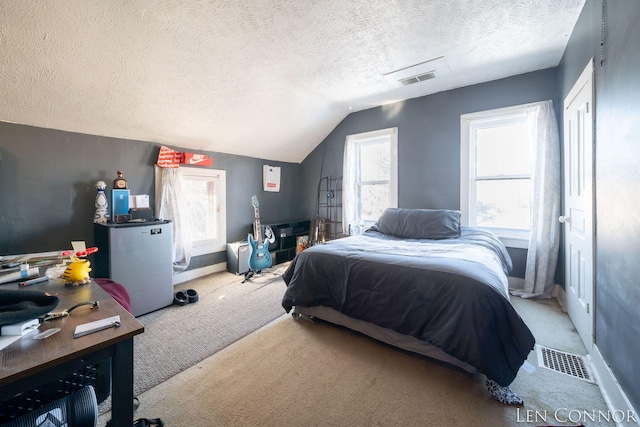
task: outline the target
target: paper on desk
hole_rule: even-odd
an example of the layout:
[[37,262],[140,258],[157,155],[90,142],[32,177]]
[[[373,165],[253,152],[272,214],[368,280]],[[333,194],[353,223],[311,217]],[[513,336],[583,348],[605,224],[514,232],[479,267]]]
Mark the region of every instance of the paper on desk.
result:
[[72,244],[73,252],[77,254],[79,252],[85,252],[86,250],[86,245],[85,241],[72,241],[71,244]]
[[0,336],[0,351],[7,347],[8,346],[22,337],[21,335],[12,335],[10,336]]
[[132,208],[148,208],[150,207],[149,202],[149,195],[130,195],[129,200],[129,207]]

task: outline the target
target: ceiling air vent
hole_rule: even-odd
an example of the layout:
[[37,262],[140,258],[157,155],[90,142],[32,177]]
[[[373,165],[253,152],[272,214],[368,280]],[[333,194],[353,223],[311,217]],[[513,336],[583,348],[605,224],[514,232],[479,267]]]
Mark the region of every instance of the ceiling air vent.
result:
[[402,79],[399,80],[400,83],[405,86],[423,81],[429,80],[434,78],[436,77],[434,72],[430,70],[430,72],[425,73],[415,76]]
[[439,57],[434,59],[433,59],[406,67],[384,74],[383,77],[395,86],[406,86],[417,83],[436,78],[436,76],[441,77],[448,75],[449,69],[444,57]]

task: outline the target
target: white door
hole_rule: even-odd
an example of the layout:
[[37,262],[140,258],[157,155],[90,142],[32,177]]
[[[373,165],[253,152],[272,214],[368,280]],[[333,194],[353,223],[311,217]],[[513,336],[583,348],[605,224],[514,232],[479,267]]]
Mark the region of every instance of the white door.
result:
[[593,238],[594,232],[593,219],[593,66],[591,60],[564,101],[564,179],[565,213],[559,219],[564,225],[564,233],[565,251],[564,256],[566,275],[565,286],[568,313],[589,353],[594,340],[593,333],[594,314],[593,293],[594,283]]

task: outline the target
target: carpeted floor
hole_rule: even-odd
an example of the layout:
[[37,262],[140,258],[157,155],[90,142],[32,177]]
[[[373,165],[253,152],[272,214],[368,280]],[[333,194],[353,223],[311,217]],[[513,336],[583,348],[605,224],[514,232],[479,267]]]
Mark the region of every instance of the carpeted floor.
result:
[[[271,323],[140,395],[141,406],[135,417],[161,417],[167,426],[209,427],[214,426],[461,426],[518,426],[563,425],[608,426],[616,423],[585,421],[583,414],[607,410],[599,388],[593,384],[539,367],[535,351],[529,355],[530,370],[522,369],[511,387],[524,399],[526,405],[519,407],[502,405],[491,398],[483,386],[468,375],[424,358],[396,350],[367,338],[324,323],[313,324],[282,315]],[[534,301],[512,298],[514,305],[534,333],[538,343],[560,350],[584,355],[584,349],[568,318],[553,301]]]
[[[139,321],[145,325],[145,333],[134,337],[134,394],[137,395],[181,372],[270,322],[285,313],[280,302],[286,288],[281,276],[288,264],[280,264],[267,269],[242,284],[244,277],[225,272],[216,273],[175,286],[175,291],[190,289],[195,289],[198,293],[199,300],[195,303],[182,306],[175,305],[138,317]],[[103,413],[110,409],[110,398],[100,405],[100,412]]]

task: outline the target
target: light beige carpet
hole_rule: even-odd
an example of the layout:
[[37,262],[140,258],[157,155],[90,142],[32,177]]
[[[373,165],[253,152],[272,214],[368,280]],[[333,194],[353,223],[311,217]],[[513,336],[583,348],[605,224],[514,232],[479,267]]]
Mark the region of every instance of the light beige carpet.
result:
[[[183,283],[175,287],[174,291],[192,289],[197,291],[199,299],[196,303],[182,306],[174,305],[138,317],[139,321],[144,324],[145,332],[134,338],[134,393],[137,395],[185,370],[277,318],[285,312],[281,305],[282,296],[286,288],[281,276],[288,264],[281,264],[266,269],[260,274],[243,283],[244,276],[225,272],[212,274]],[[108,411],[112,405],[109,397],[100,406],[100,414]]]
[[173,305],[137,318],[145,327],[145,332],[135,337],[134,347],[135,363],[135,395],[139,394],[215,353],[272,321],[285,313],[280,303],[286,287],[281,277],[287,265],[277,265],[265,270],[260,274],[243,283],[244,276],[223,272],[213,274],[175,286],[174,291],[190,289],[197,290],[199,298],[197,302],[183,306]]
[[[607,409],[598,387],[582,380],[538,367],[535,352],[530,353],[529,362],[536,367],[532,372],[521,370],[512,387],[525,401],[524,407],[505,406],[492,399],[483,386],[466,374],[414,355],[402,352],[359,335],[322,323],[311,324],[286,315],[139,396],[141,405],[135,417],[162,418],[166,426],[210,427],[215,426],[508,426],[579,425],[582,420],[571,422],[583,413]],[[526,321],[545,328],[531,327],[538,342],[563,350],[562,346],[568,344],[573,352],[581,348],[568,319],[553,302],[526,301],[514,298],[514,304]],[[585,421],[586,426],[611,425],[615,423]]]

